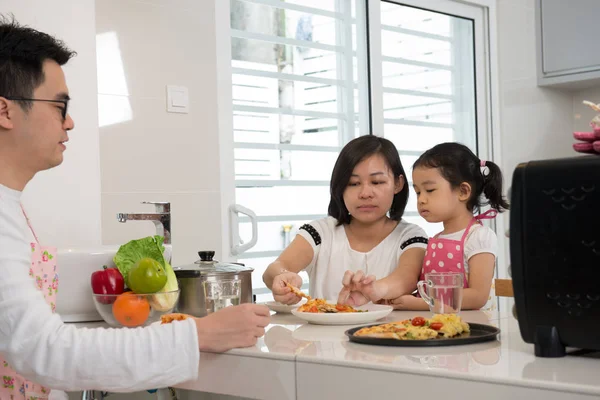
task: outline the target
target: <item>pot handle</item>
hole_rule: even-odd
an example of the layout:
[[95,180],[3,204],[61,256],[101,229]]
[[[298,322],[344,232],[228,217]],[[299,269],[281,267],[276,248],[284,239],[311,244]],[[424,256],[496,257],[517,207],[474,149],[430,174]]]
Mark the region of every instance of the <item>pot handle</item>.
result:
[[[251,210],[238,204],[233,204],[229,207],[230,217],[230,224],[231,246],[230,251],[232,255],[238,255],[253,247],[257,243],[258,235],[258,231],[256,214]],[[240,213],[248,216],[252,225],[252,237],[248,243],[244,243],[239,236],[238,219],[238,213]]]

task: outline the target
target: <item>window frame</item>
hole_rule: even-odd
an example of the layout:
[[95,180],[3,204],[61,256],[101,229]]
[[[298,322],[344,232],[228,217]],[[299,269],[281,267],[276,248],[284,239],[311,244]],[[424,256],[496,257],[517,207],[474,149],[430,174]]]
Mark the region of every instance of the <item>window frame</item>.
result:
[[[478,94],[476,103],[477,149],[481,158],[492,159],[496,163],[502,166],[500,125],[499,118],[499,81],[497,51],[497,0],[449,0],[442,2],[438,0],[390,0],[396,3],[464,17],[472,16],[476,21],[474,31],[476,66],[476,89]],[[230,7],[230,1],[215,0],[216,40],[216,63],[218,102],[220,177],[221,187],[219,193],[221,201],[222,241],[221,254],[223,259],[233,261],[239,258],[230,253],[231,242],[228,230],[231,226],[229,206],[235,203],[234,149],[232,116],[233,110],[231,87],[232,83],[231,50]],[[383,110],[383,94],[381,82],[381,61],[377,53],[377,39],[381,34],[381,27],[369,16],[378,14],[381,0],[362,0],[367,14],[368,21],[367,25],[369,41],[367,47],[368,57],[358,57],[359,62],[364,61],[362,68],[368,67],[370,99],[359,99],[360,107],[369,104],[369,129],[371,133],[383,132],[383,118],[378,116],[376,110]],[[496,219],[493,224],[498,236],[498,258],[496,276],[500,278],[507,278],[508,248],[504,235],[507,225],[507,217],[505,213]],[[257,0],[263,4],[275,5],[281,3],[277,0]],[[302,11],[304,6],[288,4],[288,8]],[[505,185],[509,186],[509,176],[505,170]],[[357,5],[362,2],[357,0]]]

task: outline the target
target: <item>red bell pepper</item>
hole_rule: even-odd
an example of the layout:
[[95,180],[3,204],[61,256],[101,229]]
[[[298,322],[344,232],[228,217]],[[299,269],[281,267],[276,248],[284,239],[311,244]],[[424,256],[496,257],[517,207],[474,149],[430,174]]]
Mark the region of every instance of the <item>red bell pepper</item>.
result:
[[[92,273],[91,278],[91,283],[93,294],[110,295],[118,295],[124,293],[124,279],[118,269],[114,268],[109,268],[103,265],[103,269]],[[97,296],[98,301],[104,304],[112,304],[116,300],[116,296]]]

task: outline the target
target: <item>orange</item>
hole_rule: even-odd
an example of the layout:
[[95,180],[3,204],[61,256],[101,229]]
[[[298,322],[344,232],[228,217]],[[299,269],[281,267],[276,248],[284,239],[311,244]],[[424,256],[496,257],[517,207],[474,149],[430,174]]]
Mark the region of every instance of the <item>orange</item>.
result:
[[150,313],[150,307],[149,303],[145,297],[137,295],[131,292],[126,292],[118,296],[112,307],[113,314],[118,322],[123,325],[129,327],[135,327],[144,324],[148,318]]

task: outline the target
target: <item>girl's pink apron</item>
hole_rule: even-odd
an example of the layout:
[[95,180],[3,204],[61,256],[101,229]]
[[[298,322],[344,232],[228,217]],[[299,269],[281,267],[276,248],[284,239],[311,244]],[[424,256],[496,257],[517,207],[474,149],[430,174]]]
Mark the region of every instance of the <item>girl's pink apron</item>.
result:
[[[56,259],[57,250],[55,247],[41,246],[37,237],[24,211],[23,212],[36,242],[31,243],[31,266],[29,270],[29,274],[34,280],[36,288],[42,292],[46,301],[54,313],[56,306],[56,297],[58,286],[58,279]],[[5,400],[28,400],[47,399],[50,393],[50,389],[27,380],[16,373],[0,354],[0,375],[2,378],[0,389],[0,399]]]
[[430,273],[461,273],[463,276],[463,287],[468,289],[468,278],[465,273],[465,265],[468,260],[464,260],[464,247],[465,241],[474,223],[480,223],[484,219],[494,219],[498,213],[494,210],[488,210],[488,211],[473,218],[465,230],[460,240],[456,240],[439,238],[439,234],[429,239],[420,279],[425,281],[425,274]]

